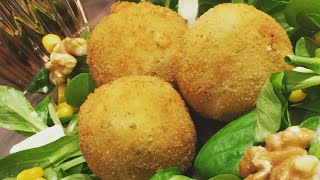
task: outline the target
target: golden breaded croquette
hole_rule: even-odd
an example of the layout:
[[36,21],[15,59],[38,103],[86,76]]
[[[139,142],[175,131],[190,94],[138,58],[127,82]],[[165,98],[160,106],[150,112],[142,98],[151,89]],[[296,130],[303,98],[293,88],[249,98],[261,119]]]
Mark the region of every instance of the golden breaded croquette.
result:
[[228,122],[253,109],[255,105],[257,97],[260,92],[261,88],[271,73],[277,71],[290,68],[283,59],[285,55],[292,53],[292,46],[288,37],[284,29],[270,16],[249,5],[228,3],[218,5],[208,11],[197,20],[190,28],[185,37],[183,49],[177,67],[177,81],[183,96],[194,109],[200,113],[203,117],[215,119]]
[[79,127],[78,127],[81,150],[89,166],[95,174],[104,179],[111,179],[115,180],[120,179],[134,179],[141,180],[148,179],[159,170],[174,166],[179,167],[184,170],[189,167],[194,156],[196,139],[195,134],[195,128],[184,103],[179,93],[173,89],[172,85],[157,77],[147,76],[126,76],[104,85],[96,89],[94,93],[90,95],[80,109],[79,116]]
[[135,3],[121,2],[114,5],[111,11],[113,13],[105,17],[96,27],[91,34],[88,41],[88,62],[92,75],[98,86],[109,82],[123,76],[132,75],[148,75],[161,77],[166,81],[170,83],[174,81],[174,73],[173,62],[176,61],[177,54],[180,50],[182,37],[187,30],[187,24],[183,18],[175,12],[167,8],[154,5],[150,3]]

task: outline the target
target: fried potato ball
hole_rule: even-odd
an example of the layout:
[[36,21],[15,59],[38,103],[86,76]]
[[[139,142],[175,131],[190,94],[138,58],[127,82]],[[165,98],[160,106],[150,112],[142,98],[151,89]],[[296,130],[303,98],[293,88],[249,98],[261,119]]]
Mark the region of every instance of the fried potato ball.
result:
[[139,180],[148,179],[159,170],[174,166],[180,167],[184,170],[189,167],[194,156],[195,146],[195,128],[184,103],[179,93],[175,91],[170,84],[156,77],[146,76],[126,76],[118,79],[96,89],[94,93],[90,95],[80,109],[79,116],[79,127],[78,127],[81,150],[89,166],[93,171],[97,175],[104,179],[121,179],[126,180],[131,179],[135,179]]
[[231,121],[254,108],[258,94],[260,93],[261,88],[271,73],[277,71],[290,68],[283,59],[285,55],[292,53],[292,46],[288,37],[285,31],[273,18],[249,5],[225,3],[227,4],[221,4],[211,9],[199,18],[190,28],[185,37],[183,49],[177,67],[177,81],[183,96],[193,108],[205,117],[227,122]]
[[181,48],[181,42],[183,36],[187,30],[187,24],[183,18],[175,12],[167,8],[154,5],[150,3],[133,3],[123,2],[121,3],[116,3],[111,10],[111,14],[105,17],[95,28],[91,34],[88,43],[88,62],[92,75],[98,86],[109,82],[123,76],[132,75],[148,75],[160,77],[170,83],[174,81],[174,75],[173,62],[176,61],[177,55]]

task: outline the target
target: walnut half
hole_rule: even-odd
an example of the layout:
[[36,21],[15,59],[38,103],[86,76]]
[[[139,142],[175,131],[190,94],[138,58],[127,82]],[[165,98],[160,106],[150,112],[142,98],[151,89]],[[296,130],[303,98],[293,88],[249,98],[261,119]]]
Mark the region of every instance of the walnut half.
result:
[[77,61],[75,57],[73,56],[82,56],[87,54],[87,42],[85,39],[79,38],[65,38],[65,39],[55,46],[54,50],[53,51],[50,55],[50,61],[48,61],[45,65],[46,68],[50,70],[50,79],[53,84],[58,85],[65,83],[68,75],[71,74],[71,73],[76,65]]
[[320,167],[320,161],[315,156],[309,155],[305,149],[313,140],[315,135],[314,132],[305,128],[301,128],[294,126],[276,134],[268,136],[266,139],[266,147],[254,146],[248,148],[243,159],[239,162],[239,172],[241,176],[245,178],[245,180],[283,180],[308,180],[319,179]]

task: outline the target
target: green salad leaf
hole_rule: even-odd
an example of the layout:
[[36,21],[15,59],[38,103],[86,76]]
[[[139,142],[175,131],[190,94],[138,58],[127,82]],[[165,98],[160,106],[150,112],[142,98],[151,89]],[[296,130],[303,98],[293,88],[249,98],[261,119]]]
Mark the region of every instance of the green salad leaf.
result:
[[243,156],[246,149],[254,143],[254,138],[256,122],[257,113],[256,111],[252,111],[227,125],[211,137],[203,147],[202,147],[195,160],[194,166],[198,173],[204,178],[208,179],[217,175],[222,174],[233,174],[238,175],[238,166],[239,162]]
[[53,103],[54,103],[54,100],[49,96],[47,96],[41,100],[34,108],[34,109],[39,115],[41,119],[44,123],[48,125],[52,125],[52,122],[48,107],[48,104]]
[[1,167],[0,172],[0,179],[17,176],[17,174],[24,170],[32,167],[39,166],[44,169],[50,167],[54,167],[58,165],[69,158],[74,156],[80,153],[80,149],[78,140],[78,136],[65,136],[57,140],[44,146],[38,147],[39,148],[30,149],[18,152],[7,156],[1,159],[0,160]]
[[158,172],[153,176],[149,179],[152,180],[167,180],[171,178],[172,176],[177,175],[181,175],[182,173],[181,169],[180,169],[177,167],[171,167],[166,169],[165,169]]
[[81,57],[76,57],[77,61],[77,63],[71,74],[71,77],[74,77],[79,74],[84,73],[88,73],[90,72],[89,67],[87,63],[87,56],[79,56]]
[[315,73],[306,72],[290,71],[283,71],[284,73],[283,84],[285,93],[286,92],[291,92],[295,90],[304,89],[310,87],[315,86],[320,84],[320,75],[319,75]]
[[53,170],[55,169],[52,168],[48,168],[44,170],[44,177],[48,180],[57,180],[61,177],[59,177],[57,172]]
[[68,104],[74,107],[80,107],[84,102],[89,94],[93,92],[96,86],[95,82],[93,81],[92,76],[88,73],[81,73],[73,78],[68,84],[65,91],[65,99]]
[[167,180],[197,180],[183,175],[173,175],[172,177]]
[[314,41],[310,38],[306,37],[302,37],[301,40],[300,38],[296,44],[295,51],[295,55],[305,57],[315,57],[315,52],[318,47]]
[[65,133],[68,134],[77,134],[78,132],[78,128],[77,130],[78,126],[78,114],[77,114],[74,116],[73,117],[69,123],[66,129],[65,128]]
[[48,69],[44,68],[39,71],[39,72],[35,77],[32,82],[28,85],[27,90],[30,93],[48,93],[52,91],[55,87],[55,86],[50,80],[49,76],[50,72]]
[[299,66],[304,67],[313,71],[318,74],[320,74],[320,58],[314,58],[304,57],[293,55],[288,55],[285,57],[285,61],[289,64],[296,66]]
[[285,16],[289,25],[293,26],[293,27],[306,29],[311,31],[315,31],[320,30],[320,8],[319,10],[320,5],[320,1],[318,0],[290,0],[285,10]]
[[306,120],[300,124],[300,128],[301,127],[307,128],[311,130],[316,131],[318,127],[320,124],[320,116],[316,116],[312,117]]
[[0,127],[2,127],[11,130],[15,130],[19,131],[35,133],[40,131],[48,127],[43,121],[38,114],[33,108],[22,92],[15,89],[11,87],[5,86],[0,86]]
[[263,142],[266,137],[271,134],[275,133],[279,130],[281,126],[281,122],[283,115],[283,108],[286,106],[283,106],[275,91],[277,90],[279,93],[277,94],[283,94],[281,93],[283,73],[282,72],[278,73],[273,73],[262,88],[261,92],[257,100],[257,110],[256,108],[257,116],[257,122],[255,130],[255,142]]
[[96,178],[91,176],[87,174],[74,174],[69,176],[68,176],[61,179],[62,180],[80,180],[78,179],[85,180],[91,180],[98,179],[100,178]]
[[235,175],[231,174],[222,174],[218,175],[209,179],[210,180],[241,180],[241,178]]

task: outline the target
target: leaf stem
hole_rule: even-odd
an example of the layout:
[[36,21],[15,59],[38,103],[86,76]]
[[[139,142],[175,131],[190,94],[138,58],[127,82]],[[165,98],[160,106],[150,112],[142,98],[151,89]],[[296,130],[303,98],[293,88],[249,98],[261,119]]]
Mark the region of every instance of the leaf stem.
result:
[[313,71],[318,74],[320,74],[320,58],[313,58],[303,57],[292,55],[289,55],[285,56],[285,61],[290,64],[296,66],[301,66],[309,69]]

